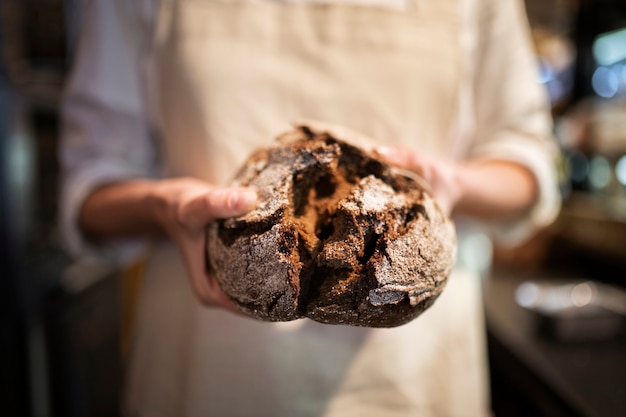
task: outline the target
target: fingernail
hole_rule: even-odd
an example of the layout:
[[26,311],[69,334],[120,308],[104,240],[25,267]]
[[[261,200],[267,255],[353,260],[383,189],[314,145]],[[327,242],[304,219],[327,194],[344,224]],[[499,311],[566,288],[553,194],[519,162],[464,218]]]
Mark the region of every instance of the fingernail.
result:
[[252,209],[256,206],[257,200],[257,195],[255,191],[247,189],[241,190],[236,194],[238,194],[236,202],[236,207],[244,211],[248,211]]
[[395,150],[390,147],[382,146],[380,147],[376,147],[374,150],[375,153],[382,157],[393,157],[395,154]]

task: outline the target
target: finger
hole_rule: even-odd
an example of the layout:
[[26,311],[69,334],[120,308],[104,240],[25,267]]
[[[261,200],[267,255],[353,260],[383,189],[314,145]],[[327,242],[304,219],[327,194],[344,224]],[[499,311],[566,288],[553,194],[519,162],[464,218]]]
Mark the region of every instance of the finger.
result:
[[383,147],[377,147],[374,151],[380,158],[393,165],[413,171],[421,175],[424,175],[424,161],[417,152],[412,149],[404,147],[393,147],[385,146]]
[[242,314],[222,290],[214,277],[208,274],[206,270],[205,251],[205,238],[200,236],[185,239],[180,245],[185,261],[185,265],[192,284],[193,291],[197,298],[203,305],[208,306],[221,307],[235,313]]
[[204,194],[193,197],[190,201],[183,203],[180,210],[180,220],[186,226],[192,229],[197,229],[202,228],[215,219],[233,217],[245,214],[256,206],[257,196],[253,190],[240,188],[213,188]]

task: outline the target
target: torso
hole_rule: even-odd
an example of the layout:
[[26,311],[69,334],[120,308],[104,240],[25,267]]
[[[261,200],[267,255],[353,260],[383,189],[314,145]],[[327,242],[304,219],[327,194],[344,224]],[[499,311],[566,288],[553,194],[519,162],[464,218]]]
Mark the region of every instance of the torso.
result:
[[[156,66],[157,110],[167,170],[170,175],[192,175],[217,183],[226,183],[253,148],[268,143],[295,118],[315,119],[348,126],[381,142],[409,144],[432,154],[445,155],[457,139],[459,91],[464,69],[460,42],[460,0],[410,2],[406,11],[365,6],[211,0],[163,0],[156,27]],[[417,320],[395,329],[371,329],[323,325],[306,320],[284,323],[259,322],[199,306],[191,293],[175,250],[166,244],[157,249],[149,264],[140,310],[127,391],[128,409],[142,415],[215,416],[408,416],[481,415],[487,410],[480,302],[477,279],[471,274],[456,271],[437,303]]]

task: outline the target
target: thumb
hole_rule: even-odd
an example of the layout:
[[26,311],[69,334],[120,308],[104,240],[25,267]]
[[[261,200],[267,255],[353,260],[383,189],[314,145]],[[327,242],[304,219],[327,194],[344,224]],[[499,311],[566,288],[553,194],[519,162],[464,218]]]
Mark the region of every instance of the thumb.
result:
[[256,205],[257,201],[257,195],[253,190],[242,188],[222,188],[216,187],[209,190],[205,193],[195,196],[185,203],[180,209],[180,220],[186,226],[192,229],[202,228],[212,221],[219,218],[228,218],[242,215],[253,209]]

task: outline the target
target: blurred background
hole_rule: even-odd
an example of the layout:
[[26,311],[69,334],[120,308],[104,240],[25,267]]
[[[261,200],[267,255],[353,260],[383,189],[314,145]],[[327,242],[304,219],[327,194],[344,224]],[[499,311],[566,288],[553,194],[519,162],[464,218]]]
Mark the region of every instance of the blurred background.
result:
[[[559,168],[564,205],[556,222],[520,248],[494,247],[485,236],[477,232],[460,254],[483,271],[493,413],[497,416],[626,416],[626,0],[526,0],[538,60],[537,77],[549,94],[555,119],[555,135],[560,148]],[[140,265],[121,270],[96,259],[70,259],[61,248],[56,223],[59,180],[58,148],[60,95],[70,67],[80,19],[80,0],[0,0],[0,348],[1,410],[2,416],[116,416],[120,398],[119,392],[135,294],[140,283]]]

